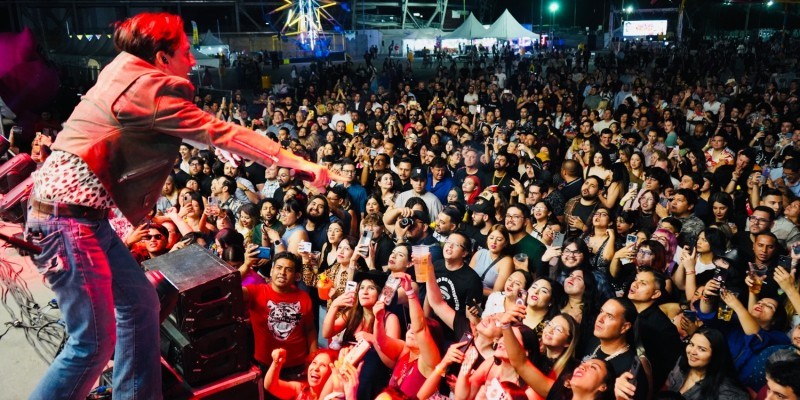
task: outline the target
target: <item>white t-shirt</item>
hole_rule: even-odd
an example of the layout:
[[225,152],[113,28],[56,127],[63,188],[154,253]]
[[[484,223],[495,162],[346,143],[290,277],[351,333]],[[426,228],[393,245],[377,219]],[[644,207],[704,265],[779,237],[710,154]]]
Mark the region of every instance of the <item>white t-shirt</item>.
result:
[[479,99],[477,93],[467,93],[464,97],[464,99],[463,99],[465,103],[469,104],[469,112],[474,115],[477,111],[476,105],[472,104],[473,102],[477,102]]

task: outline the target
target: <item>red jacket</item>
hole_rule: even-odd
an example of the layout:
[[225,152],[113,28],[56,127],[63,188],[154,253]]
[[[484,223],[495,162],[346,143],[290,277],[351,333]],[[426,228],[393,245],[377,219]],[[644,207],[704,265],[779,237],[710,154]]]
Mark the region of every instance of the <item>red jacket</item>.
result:
[[81,157],[102,183],[126,218],[135,224],[141,221],[152,208],[160,195],[161,189],[175,162],[182,139],[190,139],[225,149],[266,165],[272,164],[280,150],[279,144],[246,128],[219,120],[199,109],[192,103],[194,88],[187,79],[168,75],[136,56],[123,52],[102,70],[94,87],[85,94],[53,144],[52,149],[66,151]]

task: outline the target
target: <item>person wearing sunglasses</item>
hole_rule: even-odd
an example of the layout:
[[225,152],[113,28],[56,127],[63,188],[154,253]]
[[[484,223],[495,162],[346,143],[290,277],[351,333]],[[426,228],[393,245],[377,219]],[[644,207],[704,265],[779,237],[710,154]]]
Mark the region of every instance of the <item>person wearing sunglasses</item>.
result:
[[167,228],[160,224],[154,223],[146,223],[133,230],[126,238],[126,241],[133,257],[140,264],[144,261],[148,260],[163,254],[169,251],[168,244],[168,232]]

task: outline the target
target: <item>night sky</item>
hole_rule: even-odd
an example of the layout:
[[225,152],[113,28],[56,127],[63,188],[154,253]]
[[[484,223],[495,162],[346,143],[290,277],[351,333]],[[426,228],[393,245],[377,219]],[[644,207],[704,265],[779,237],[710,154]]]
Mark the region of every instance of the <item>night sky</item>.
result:
[[[530,24],[532,19],[539,24],[539,6],[543,2],[544,24],[550,24],[549,4],[555,1],[561,6],[555,16],[555,23],[559,26],[588,26],[595,28],[607,20],[609,7],[612,3],[617,9],[631,5],[636,9],[678,8],[680,4],[679,0],[534,0],[530,1],[508,0],[495,0],[493,4],[489,21],[483,23],[491,23],[507,8],[521,24]],[[746,11],[750,2],[750,28],[780,28],[783,23],[784,4],[775,4],[770,7],[765,6],[766,1],[746,0],[733,0],[733,4],[725,5],[723,0],[690,0],[685,3],[689,20],[687,24],[699,30],[720,29],[724,30],[743,29]],[[791,4],[789,8],[789,16],[786,27],[796,28],[800,22],[800,4]],[[657,17],[653,14],[639,15],[634,14],[632,19],[669,19],[664,15]],[[450,0],[450,7],[459,7],[463,2]],[[474,6],[486,0],[473,1]],[[675,18],[676,14],[671,14],[671,18]],[[467,1],[468,9],[471,1]]]

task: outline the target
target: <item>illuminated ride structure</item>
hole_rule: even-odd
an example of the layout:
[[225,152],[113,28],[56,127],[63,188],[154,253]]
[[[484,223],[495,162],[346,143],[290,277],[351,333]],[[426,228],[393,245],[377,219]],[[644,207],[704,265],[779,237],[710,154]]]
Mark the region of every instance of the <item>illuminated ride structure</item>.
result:
[[273,10],[271,14],[277,13],[288,9],[286,21],[280,33],[282,36],[293,37],[298,47],[303,50],[313,52],[317,56],[326,56],[329,51],[328,47],[330,40],[325,34],[322,24],[323,19],[332,25],[334,29],[341,29],[340,25],[326,9],[338,3],[332,0],[284,0],[285,4]]

